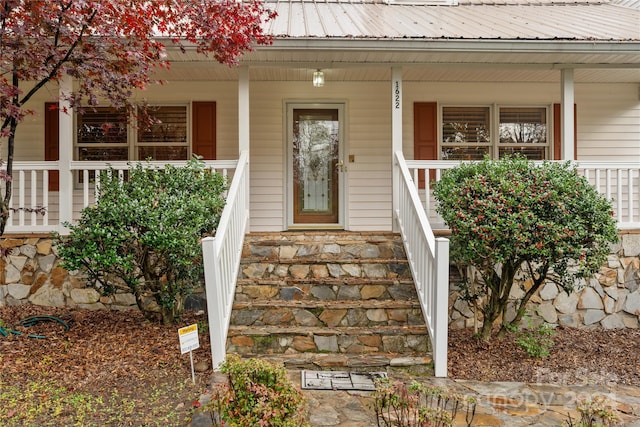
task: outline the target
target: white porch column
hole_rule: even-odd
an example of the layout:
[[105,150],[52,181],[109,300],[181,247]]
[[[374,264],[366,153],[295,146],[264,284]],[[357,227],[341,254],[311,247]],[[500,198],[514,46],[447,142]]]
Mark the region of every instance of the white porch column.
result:
[[398,188],[400,180],[400,172],[399,168],[396,164],[395,157],[395,153],[402,150],[403,140],[402,123],[403,119],[402,108],[402,67],[392,67],[391,103],[392,115],[392,154],[391,152],[392,160],[392,229],[395,233],[399,231],[396,219],[395,214],[399,208],[399,201]]
[[574,146],[575,136],[575,123],[574,106],[575,102],[574,91],[574,76],[573,69],[562,69],[561,74],[561,125],[562,143],[561,152],[562,160],[575,160],[575,150]]
[[[249,74],[249,70],[248,66],[242,66],[239,68],[238,91],[238,145],[238,158],[243,151],[250,152],[250,109]],[[250,168],[246,169],[246,188],[244,189],[247,195],[246,199],[247,203],[246,209],[249,210],[250,206]],[[247,230],[250,230],[250,215],[247,211]],[[249,161],[250,163],[250,154]]]
[[73,111],[70,104],[64,97],[73,91],[73,81],[70,76],[66,76],[59,82],[59,213],[60,219],[59,230],[62,235],[69,230],[61,224],[66,221],[71,222],[73,217],[73,176],[70,166],[73,155]]
[[249,150],[250,131],[249,110],[249,70],[247,66],[243,66],[239,68],[238,95],[238,105],[239,127],[238,131],[239,141],[239,153],[245,150]]

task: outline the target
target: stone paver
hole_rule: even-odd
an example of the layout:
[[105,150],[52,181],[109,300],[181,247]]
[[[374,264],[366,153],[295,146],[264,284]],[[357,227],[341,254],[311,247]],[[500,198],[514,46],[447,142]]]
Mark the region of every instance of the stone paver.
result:
[[[610,402],[624,426],[633,427],[640,427],[640,387],[610,384],[600,386],[596,385],[527,384],[516,382],[500,382],[490,383],[425,377],[418,380],[428,385],[440,387],[453,392],[476,397],[478,404],[472,426],[518,427],[523,426],[549,427],[564,426],[569,414],[575,422],[579,414],[576,409],[576,403],[583,400],[603,396]],[[309,418],[311,426],[373,427],[377,425],[373,408],[372,392],[339,390],[302,390],[309,404]],[[201,413],[195,413],[191,427],[206,426],[206,420]],[[289,370],[289,377],[296,384],[300,385],[301,371]],[[463,414],[459,414],[453,426],[467,426]]]
[[[547,384],[532,384],[501,382],[495,383],[427,378],[422,381],[467,395],[475,396],[478,400],[477,412],[472,426],[503,426],[507,427],[526,426],[537,426],[541,427],[562,426],[570,414],[575,422],[578,413],[576,409],[576,402],[602,395],[611,402],[625,426],[640,427],[640,387],[620,386],[611,385],[599,387],[595,386],[570,386]],[[311,426],[376,426],[375,415],[372,409],[373,395],[367,392],[329,391],[303,390],[310,402]],[[360,411],[364,424],[354,424],[357,411]],[[455,426],[466,426],[464,418],[458,417]],[[324,411],[330,406],[332,411]]]

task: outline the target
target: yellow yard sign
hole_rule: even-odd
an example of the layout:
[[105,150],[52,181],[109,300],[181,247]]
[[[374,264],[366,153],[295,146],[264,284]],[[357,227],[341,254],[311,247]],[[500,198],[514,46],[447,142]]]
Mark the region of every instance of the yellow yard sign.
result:
[[197,324],[187,326],[183,327],[178,330],[180,343],[181,353],[182,354],[189,352],[195,349],[199,348],[199,344],[198,331]]

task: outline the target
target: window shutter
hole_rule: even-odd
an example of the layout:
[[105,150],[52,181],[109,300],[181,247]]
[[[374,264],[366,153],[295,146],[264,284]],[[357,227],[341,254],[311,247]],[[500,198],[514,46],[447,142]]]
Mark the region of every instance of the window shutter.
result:
[[[45,110],[44,115],[44,125],[45,129],[44,142],[44,157],[45,161],[54,161],[59,160],[59,114],[58,103],[48,102],[44,106]],[[49,191],[59,191],[59,171],[49,171],[48,182]]]
[[201,156],[206,160],[216,160],[216,102],[193,102],[192,107],[192,153],[196,155]]
[[[414,104],[414,160],[437,160],[438,156],[437,151],[437,103],[433,102],[419,102]],[[418,180],[420,189],[425,187],[425,179],[424,172],[420,172]],[[431,171],[429,177],[430,181],[435,179],[435,171]]]
[[[553,155],[553,160],[561,160],[562,158],[561,148],[562,142],[561,115],[561,104],[557,103],[553,105],[553,134],[554,138]],[[574,103],[574,160],[577,160],[577,109]]]

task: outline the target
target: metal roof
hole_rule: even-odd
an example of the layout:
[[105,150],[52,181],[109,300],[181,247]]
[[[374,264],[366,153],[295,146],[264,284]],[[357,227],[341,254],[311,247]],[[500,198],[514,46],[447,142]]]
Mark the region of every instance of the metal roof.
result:
[[456,6],[432,5],[425,1],[389,3],[367,0],[277,0],[265,2],[267,7],[279,14],[266,28],[267,32],[278,38],[369,39],[415,39],[438,40],[446,39],[469,40],[545,40],[608,41],[640,41],[640,0],[601,1],[503,0],[460,0]]
[[[364,81],[389,80],[391,66],[402,66],[405,79],[419,81],[498,81],[557,82],[562,68],[574,68],[576,82],[640,82],[640,0],[429,0],[267,0],[266,6],[279,14],[274,20],[266,24],[265,31],[275,37],[271,46],[257,46],[240,59],[240,63],[251,67],[251,80],[308,80],[314,69],[322,68],[332,81]],[[204,59],[193,50],[182,51],[171,49],[170,56],[176,67],[185,67],[184,78],[236,80],[236,70],[221,66],[211,66],[212,59]],[[439,2],[450,1],[458,5],[430,5],[431,1]]]

